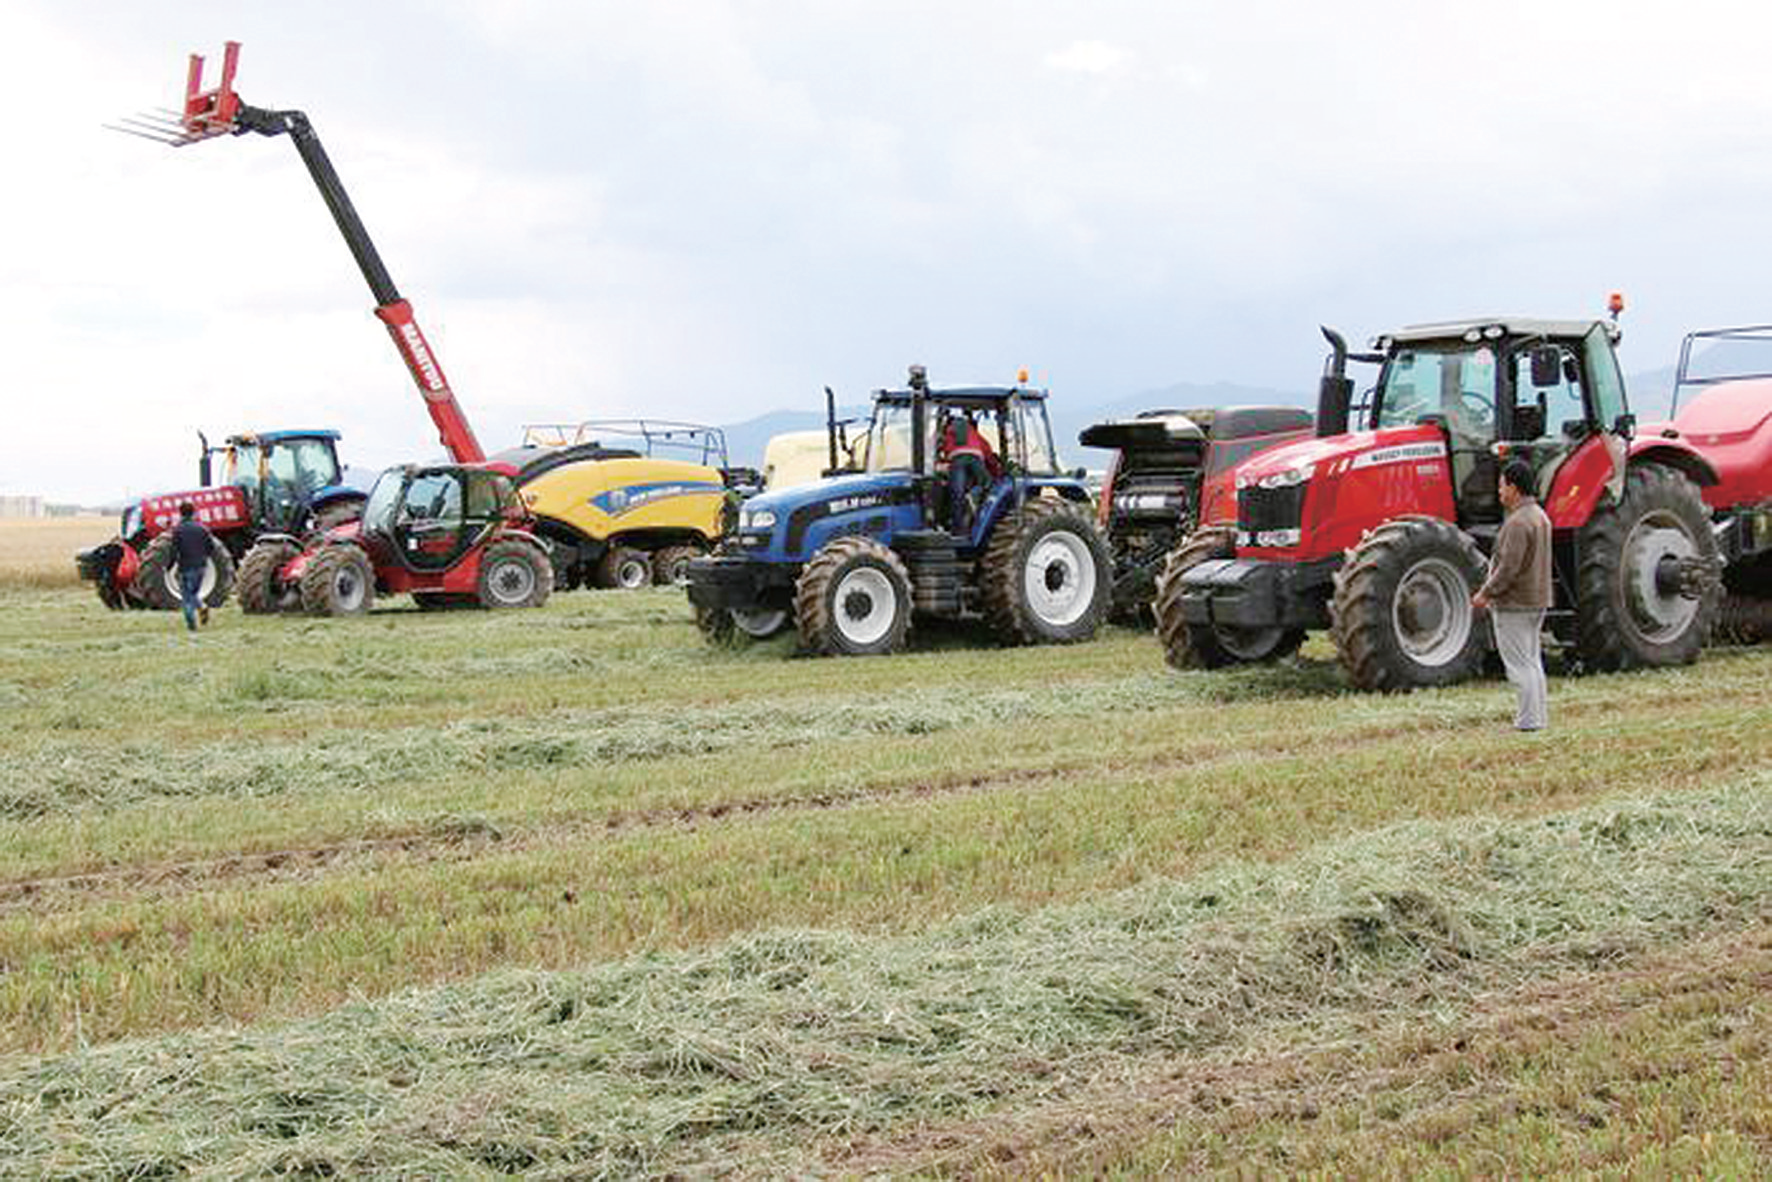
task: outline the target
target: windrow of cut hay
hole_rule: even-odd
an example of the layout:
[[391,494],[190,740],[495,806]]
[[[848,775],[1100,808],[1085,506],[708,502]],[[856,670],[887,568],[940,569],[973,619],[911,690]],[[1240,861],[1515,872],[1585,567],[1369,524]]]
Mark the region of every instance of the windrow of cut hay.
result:
[[1291,1037],[1319,1045],[1376,1018],[1457,1013],[1482,992],[1622,964],[1654,950],[1747,924],[1772,910],[1772,774],[1761,773],[1726,788],[1624,799],[1533,820],[1406,824],[1318,848],[1287,863],[1230,867],[1191,879],[1156,882],[1096,901],[1025,912],[994,908],[914,938],[787,930],[740,937],[708,950],[644,957],[572,972],[500,972],[457,986],[423,989],[294,1024],[151,1039],[0,1065],[0,1158],[21,1174],[140,1177],[211,1168],[230,1175],[391,1173],[465,1176],[523,1169],[540,1176],[715,1170],[738,1162],[786,1172],[817,1167],[803,1155],[814,1138],[887,1130],[1051,1098],[1133,1061]]

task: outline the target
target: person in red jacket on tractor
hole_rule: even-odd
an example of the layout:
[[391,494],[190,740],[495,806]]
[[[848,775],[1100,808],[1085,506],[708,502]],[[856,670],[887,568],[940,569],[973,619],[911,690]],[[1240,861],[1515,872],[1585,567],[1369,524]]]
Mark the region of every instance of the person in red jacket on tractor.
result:
[[947,419],[938,441],[937,460],[948,464],[951,521],[953,533],[968,538],[979,506],[974,502],[1003,474],[1003,465],[976,424],[972,410]]

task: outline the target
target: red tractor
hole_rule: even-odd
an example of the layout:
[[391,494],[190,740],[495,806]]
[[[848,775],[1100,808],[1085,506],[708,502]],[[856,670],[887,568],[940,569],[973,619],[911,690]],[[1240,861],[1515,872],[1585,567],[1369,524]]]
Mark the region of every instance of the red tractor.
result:
[[1553,529],[1555,603],[1546,624],[1576,668],[1606,670],[1691,661],[1709,636],[1720,595],[1718,542],[1702,490],[1725,487],[1717,467],[1684,434],[1637,432],[1615,353],[1617,299],[1611,320],[1482,319],[1411,327],[1377,339],[1373,350],[1350,359],[1378,366],[1377,383],[1356,403],[1343,338],[1325,328],[1333,350],[1319,392],[1316,438],[1265,451],[1238,469],[1236,527],[1199,530],[1171,553],[1157,591],[1158,632],[1171,665],[1208,667],[1275,657],[1295,650],[1308,629],[1329,628],[1351,679],[1360,688],[1392,691],[1455,683],[1478,672],[1490,641],[1471,602],[1502,518],[1496,479],[1503,459],[1522,456],[1535,467]]
[[[190,502],[215,540],[199,596],[210,608],[224,603],[235,583],[237,563],[257,539],[271,534],[300,536],[353,519],[361,512],[365,494],[344,484],[336,447],[339,432],[328,430],[285,430],[231,436],[223,446],[213,447],[203,440],[199,469],[199,488],[144,498],[124,510],[117,538],[76,555],[80,576],[93,583],[102,602],[113,608],[177,609],[181,597],[170,532],[182,503]],[[213,478],[216,456],[222,459],[219,483]]]

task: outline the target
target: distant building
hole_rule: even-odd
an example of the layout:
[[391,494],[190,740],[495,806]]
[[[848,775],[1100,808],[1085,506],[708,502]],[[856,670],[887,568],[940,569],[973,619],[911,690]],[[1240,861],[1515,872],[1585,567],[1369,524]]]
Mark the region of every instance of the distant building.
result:
[[39,518],[45,515],[43,499],[39,496],[11,495],[0,495],[0,518]]

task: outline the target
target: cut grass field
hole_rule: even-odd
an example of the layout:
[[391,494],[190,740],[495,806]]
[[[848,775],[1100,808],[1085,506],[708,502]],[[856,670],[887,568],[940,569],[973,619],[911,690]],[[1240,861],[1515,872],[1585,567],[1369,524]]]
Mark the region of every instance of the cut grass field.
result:
[[1171,674],[1150,637],[1124,630],[1075,648],[1004,650],[962,630],[921,637],[910,654],[885,660],[793,660],[784,641],[729,652],[702,645],[679,593],[561,594],[540,612],[423,614],[396,606],[353,622],[246,618],[230,607],[195,638],[164,613],[109,613],[80,591],[12,587],[0,603],[0,1157],[30,1175],[179,1170],[393,1173],[781,1172],[1154,1173],[1193,1170],[1515,1173],[1573,1170],[1764,1173],[1771,1163],[1762,985],[1772,971],[1772,651],[1716,649],[1690,668],[1552,682],[1553,733],[1515,737],[1498,682],[1392,699],[1350,694],[1319,640],[1292,664],[1208,674]]

